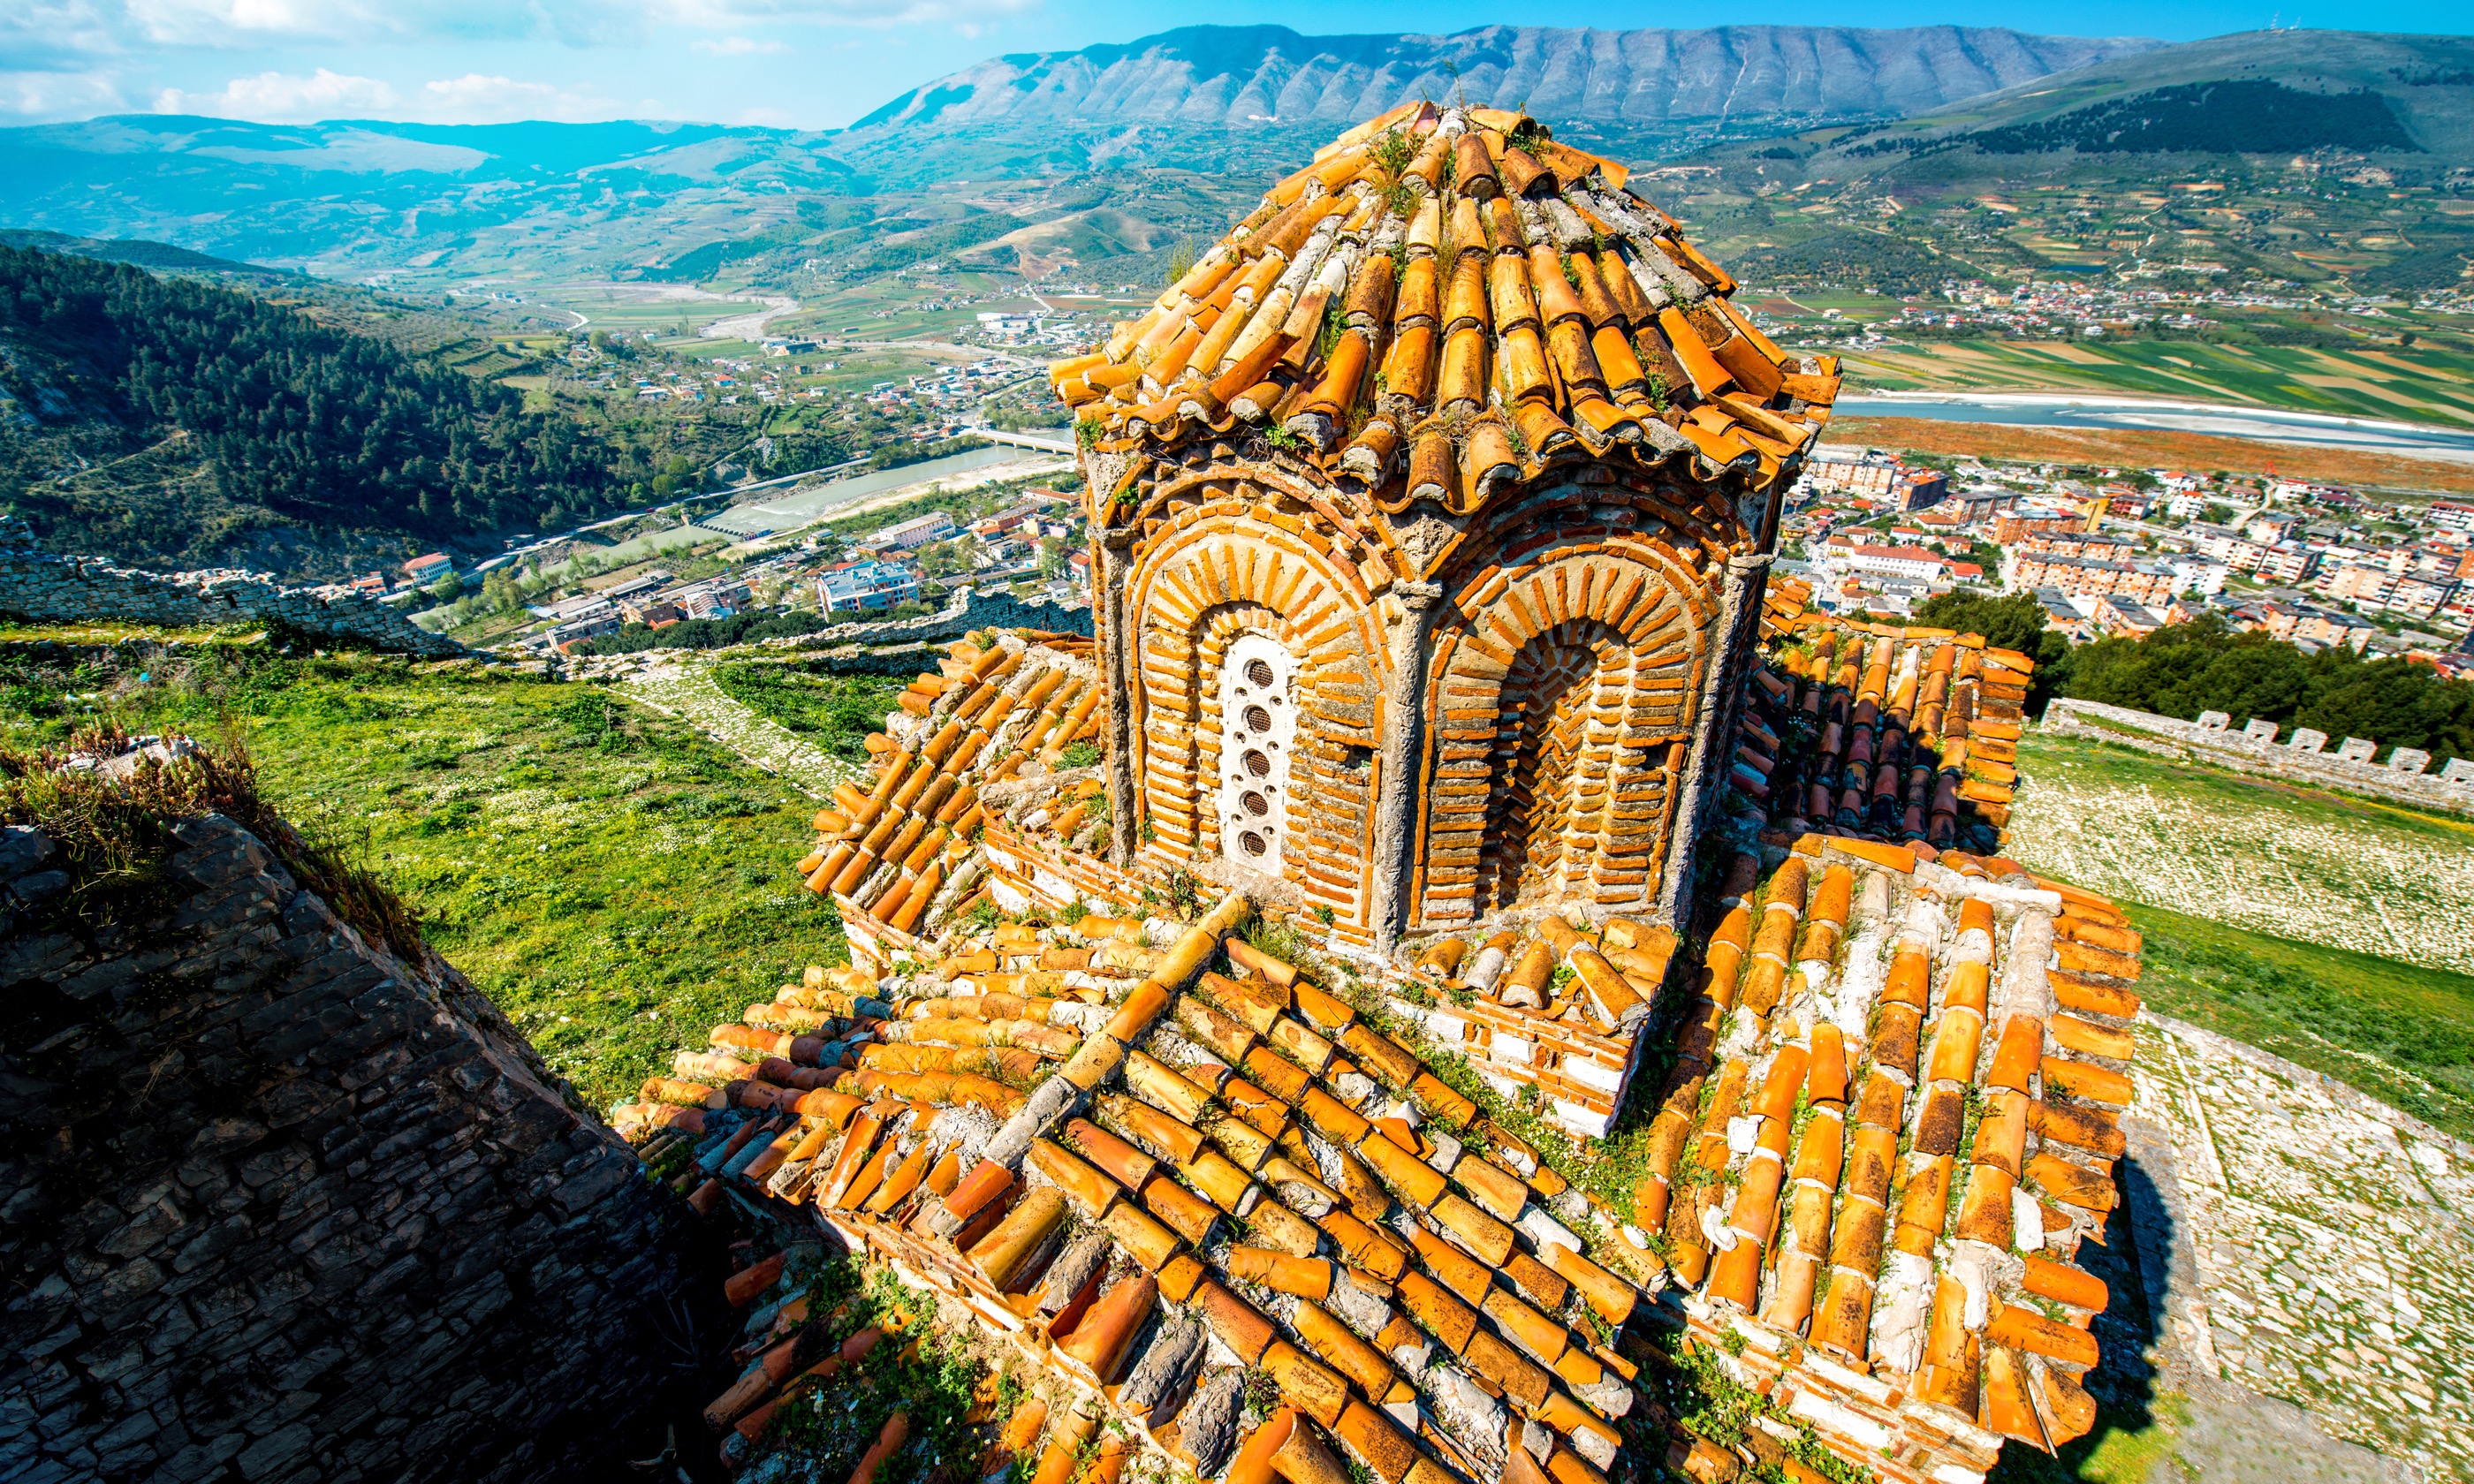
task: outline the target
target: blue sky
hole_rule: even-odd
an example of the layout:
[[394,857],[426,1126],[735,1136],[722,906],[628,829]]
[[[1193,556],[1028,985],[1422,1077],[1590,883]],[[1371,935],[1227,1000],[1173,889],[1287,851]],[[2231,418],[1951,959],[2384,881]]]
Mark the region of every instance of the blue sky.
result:
[[46,122],[117,112],[190,112],[279,122],[364,117],[472,124],[518,119],[667,118],[819,128],[838,127],[902,91],[996,53],[1075,49],[1201,22],[1286,24],[1302,32],[1446,32],[1497,22],[1613,27],[1693,27],[1728,24],[2007,25],[2027,32],[2191,39],[2281,23],[2402,32],[2463,32],[2462,0],[2374,0],[2343,6],[2212,3],[2030,0],[2003,7],[1898,0],[1852,11],[1842,4],[1597,7],[1568,10],[1445,0],[1201,7],[1060,0],[0,0],[0,122]]

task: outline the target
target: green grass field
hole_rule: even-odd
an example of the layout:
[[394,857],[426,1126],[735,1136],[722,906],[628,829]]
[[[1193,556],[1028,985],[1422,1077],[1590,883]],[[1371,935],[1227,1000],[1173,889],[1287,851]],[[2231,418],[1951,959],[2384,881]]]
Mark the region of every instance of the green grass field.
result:
[[2443,1129],[2474,1136],[2474,823],[2162,759],[2106,743],[2030,736],[2022,746],[2023,789],[2011,826],[2010,850],[2026,865],[2120,900],[2146,936],[2142,991],[2150,1006],[2321,1072]]
[[2291,410],[2440,424],[2474,424],[2474,355],[2421,347],[2336,350],[2174,341],[2036,343],[1989,339],[1928,344],[1847,355],[1850,379],[1879,390],[2048,390],[2247,403]]
[[61,739],[79,722],[106,710],[133,729],[215,735],[229,726],[255,756],[264,795],[308,834],[378,870],[419,915],[428,940],[488,994],[594,1106],[606,1108],[703,1036],[811,963],[841,962],[842,937],[831,905],[804,891],[792,869],[813,804],[668,719],[600,687],[424,667],[388,657],[286,660],[258,648],[185,658],[158,650],[44,662],[18,651],[0,657],[0,737],[17,746]]
[[2142,990],[2148,1007],[2272,1053],[2338,1080],[2426,1122],[2462,1137],[2474,1137],[2474,977],[2251,932],[2142,902],[2124,908],[2144,936]]

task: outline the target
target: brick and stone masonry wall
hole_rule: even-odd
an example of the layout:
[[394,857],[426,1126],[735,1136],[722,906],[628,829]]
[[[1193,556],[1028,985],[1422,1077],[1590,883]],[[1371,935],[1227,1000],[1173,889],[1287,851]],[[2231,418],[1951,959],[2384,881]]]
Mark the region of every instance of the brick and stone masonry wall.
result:
[[721,1332],[689,1299],[718,1293],[719,1256],[703,1251],[692,1217],[570,1092],[472,985],[435,957],[416,967],[360,937],[236,823],[212,815],[178,826],[165,906],[126,925],[88,920],[69,904],[53,843],[22,826],[0,837],[0,1477],[21,1484],[77,1480],[266,1481],[599,1479],[626,1476],[613,1450],[662,1448],[627,1424],[660,1410],[691,1334]]
[[42,622],[117,621],[180,626],[216,626],[248,622],[279,622],[306,634],[358,640],[426,656],[447,657],[465,653],[457,641],[419,629],[400,609],[360,596],[323,597],[308,589],[284,587],[263,574],[226,570],[163,575],[121,566],[99,558],[52,555],[12,544],[0,545],[0,612]]

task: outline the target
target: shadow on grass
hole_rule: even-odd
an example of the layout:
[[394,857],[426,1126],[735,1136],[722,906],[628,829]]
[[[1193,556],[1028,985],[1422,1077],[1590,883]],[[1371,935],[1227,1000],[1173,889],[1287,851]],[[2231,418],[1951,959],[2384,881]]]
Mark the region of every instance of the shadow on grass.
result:
[[2178,1234],[2150,1177],[2135,1157],[2117,1166],[2124,1199],[2109,1215],[2101,1247],[2090,1240],[2079,1248],[2077,1262],[2108,1284],[2108,1307],[2091,1326],[2101,1349],[2098,1365],[2080,1379],[2099,1405],[2092,1431],[2049,1455],[2016,1440],[2007,1444],[1987,1484],[2139,1484],[2179,1476],[2157,1467],[2173,1452],[2177,1431],[2190,1421],[2186,1400],[2164,1386],[2154,1356],[2164,1328],[2160,1304],[2165,1273],[2144,1274],[2133,1220],[2150,1225],[2159,1268],[2170,1260],[2171,1245]]

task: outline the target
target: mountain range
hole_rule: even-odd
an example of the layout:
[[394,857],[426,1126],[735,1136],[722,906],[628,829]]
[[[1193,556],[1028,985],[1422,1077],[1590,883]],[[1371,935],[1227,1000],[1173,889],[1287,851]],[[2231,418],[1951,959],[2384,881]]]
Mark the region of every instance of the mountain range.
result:
[[866,196],[986,180],[1047,181],[1145,166],[1262,179],[1348,124],[1419,94],[1529,108],[1573,141],[1636,159],[1831,123],[1880,122],[2163,45],[2151,40],[2035,36],[2004,29],[1764,27],[1617,31],[1493,26],[1448,36],[1305,36],[1279,27],[1203,27],[1079,51],[997,58],[899,96],[846,130],[823,132],[638,122],[443,126],[360,121],[281,126],[183,116],[132,115],[0,131],[0,224],[84,237],[149,237],[206,252],[351,276],[380,268],[488,269],[514,239],[539,245],[545,232],[591,238],[594,269],[660,262],[707,239],[760,229],[788,216],[787,196]]
[[[869,276],[932,257],[1043,275],[1070,262],[1133,281],[1153,274],[1183,242],[1210,239],[1264,186],[1342,128],[1417,95],[1527,108],[1564,140],[1639,164],[1718,172],[1727,190],[1691,192],[1696,218],[1791,187],[1902,199],[1962,196],[2029,180],[2086,179],[2091,188],[2151,189],[2187,176],[2196,156],[2283,169],[2291,157],[2370,157],[2398,183],[2461,196],[2474,163],[2474,39],[2269,30],[2188,43],[2042,36],[1998,28],[1726,27],[1692,31],[1487,27],[1447,36],[1306,36],[1282,28],[1200,26],[1116,45],[994,58],[898,96],[840,132],[636,122],[454,127],[350,120],[290,127],[154,114],[0,131],[0,227],[88,239],[150,238],[194,251],[363,280],[379,275],[711,280],[806,294],[818,280]],[[1757,251],[1783,250],[1802,230],[1775,212],[1740,210],[1707,225]]]
[[939,141],[948,150],[978,135],[1008,137],[1042,162],[1070,165],[1077,154],[1184,164],[1197,147],[1217,152],[1253,140],[1308,136],[1318,143],[1347,125],[1419,97],[1525,108],[1567,136],[1628,156],[1662,155],[1695,142],[1855,119],[1888,119],[2165,44],[2148,39],[2038,36],[2003,29],[1941,26],[1890,30],[1798,26],[1735,26],[1695,30],[1612,30],[1490,26],[1444,36],[1301,36],[1288,28],[1196,26],[1117,45],[995,58],[901,95],[855,123],[833,152],[849,159],[880,138]]

